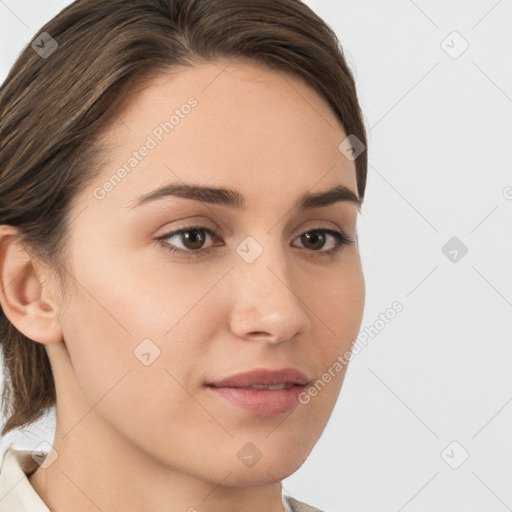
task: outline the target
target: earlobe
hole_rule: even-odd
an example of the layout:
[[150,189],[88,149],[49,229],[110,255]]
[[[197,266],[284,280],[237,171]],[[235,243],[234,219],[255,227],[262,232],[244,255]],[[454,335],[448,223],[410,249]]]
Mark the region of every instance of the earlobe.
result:
[[[0,304],[4,313],[12,324],[23,334],[30,339],[46,344],[62,342],[62,332],[59,320],[57,305],[46,283],[47,275],[43,275],[42,269],[28,252],[24,243],[20,240],[18,231],[13,227],[5,225],[0,225]],[[37,267],[40,272],[35,272]]]

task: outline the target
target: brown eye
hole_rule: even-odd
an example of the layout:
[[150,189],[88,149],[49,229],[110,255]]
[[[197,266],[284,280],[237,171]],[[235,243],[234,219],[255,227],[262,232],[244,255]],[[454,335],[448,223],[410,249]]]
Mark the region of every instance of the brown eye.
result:
[[[208,250],[210,247],[204,247],[207,237],[216,238],[218,233],[204,226],[187,226],[177,230],[166,234],[158,238],[157,240],[162,241],[162,245],[168,250],[174,253],[181,253],[185,256],[193,256]],[[175,239],[175,243],[168,243],[170,239]],[[181,244],[181,247],[176,245],[176,243]]]
[[[340,251],[345,245],[349,245],[354,243],[354,240],[349,236],[342,232],[328,229],[316,229],[303,233],[299,238],[303,247],[319,254],[331,255]],[[329,245],[326,251],[325,249],[326,241],[328,241],[328,237],[330,237],[334,240]]]
[[301,242],[308,248],[315,250],[320,250],[324,246],[326,239],[326,234],[319,231],[313,231],[311,232],[305,233],[301,235]]
[[179,233],[179,236],[181,236],[186,249],[194,250],[201,249],[206,239],[205,232],[202,230],[195,229],[187,231]]

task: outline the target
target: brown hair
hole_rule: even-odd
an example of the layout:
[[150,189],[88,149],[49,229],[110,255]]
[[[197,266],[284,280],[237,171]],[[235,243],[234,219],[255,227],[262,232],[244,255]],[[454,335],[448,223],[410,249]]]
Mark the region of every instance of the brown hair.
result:
[[[366,146],[366,134],[353,77],[334,31],[308,7],[299,0],[77,0],[42,27],[37,38],[21,53],[0,89],[0,223],[16,227],[23,242],[61,275],[66,263],[66,239],[71,221],[69,214],[72,202],[95,175],[108,153],[107,148],[99,143],[99,138],[133,92],[162,74],[222,57],[251,59],[302,78],[324,97],[340,120],[347,134],[353,134]],[[43,344],[28,339],[12,325],[0,308],[0,335],[4,364],[3,414],[7,419],[1,435],[35,421],[56,404],[56,390],[50,362]],[[364,199],[367,170],[367,156],[364,150],[355,161],[359,198]]]

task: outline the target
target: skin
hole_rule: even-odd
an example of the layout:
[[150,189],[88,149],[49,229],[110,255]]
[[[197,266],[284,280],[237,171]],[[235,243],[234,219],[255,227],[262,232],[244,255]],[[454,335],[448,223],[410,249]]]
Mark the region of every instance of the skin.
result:
[[[219,60],[159,78],[136,95],[104,136],[114,147],[110,161],[75,201],[73,207],[65,294],[62,298],[52,269],[34,257],[19,241],[13,228],[5,226],[0,229],[1,305],[12,323],[24,334],[46,346],[57,385],[57,427],[53,448],[58,456],[47,469],[39,468],[29,480],[52,511],[161,511],[238,512],[242,502],[244,512],[282,512],[280,481],[295,472],[304,462],[326,426],[341,389],[345,371],[340,372],[306,405],[299,405],[289,413],[271,418],[257,417],[212,395],[203,384],[249,369],[295,367],[316,381],[357,338],[363,314],[365,289],[357,242],[328,257],[324,253],[336,244],[328,234],[324,245],[309,245],[299,236],[315,229],[334,229],[356,238],[357,204],[342,202],[298,213],[292,208],[299,195],[343,185],[357,194],[355,167],[337,148],[347,135],[326,101],[301,79],[251,62]],[[183,182],[235,188],[248,199],[244,211],[172,196],[131,208],[136,197],[167,183]],[[144,143],[149,133],[192,95],[199,103],[102,201],[93,194]],[[205,236],[205,254],[188,258],[168,252],[165,243],[187,250],[191,245],[180,234],[159,243],[155,238],[193,222],[217,231],[218,237]],[[235,250],[250,235],[264,248],[262,254],[249,265]],[[146,367],[133,352],[148,337],[160,349],[160,356]],[[236,453],[249,441],[263,454],[251,468],[241,462]]]

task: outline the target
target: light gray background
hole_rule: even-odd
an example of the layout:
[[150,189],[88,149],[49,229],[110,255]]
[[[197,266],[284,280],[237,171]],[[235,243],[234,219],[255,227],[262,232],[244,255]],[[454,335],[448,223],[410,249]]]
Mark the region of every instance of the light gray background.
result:
[[[475,512],[512,510],[512,275],[510,268],[512,257],[512,0],[448,1],[309,0],[305,1],[336,30],[354,73],[369,133],[369,168],[366,200],[358,226],[367,296],[361,331],[375,327],[366,347],[352,359],[336,409],[323,435],[302,469],[283,482],[284,492],[328,512],[355,511],[428,511]],[[0,0],[0,77],[2,82],[20,50],[36,36],[40,27],[70,1]],[[2,453],[10,442],[31,448],[43,440],[53,441],[52,416],[30,434],[2,438]],[[467,254],[454,263],[441,250],[455,236],[468,248]],[[398,300],[405,308],[383,327],[377,320]],[[454,58],[463,47],[462,37],[470,45],[464,53]]]

